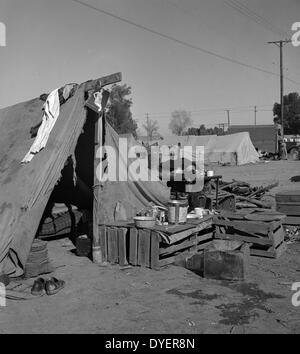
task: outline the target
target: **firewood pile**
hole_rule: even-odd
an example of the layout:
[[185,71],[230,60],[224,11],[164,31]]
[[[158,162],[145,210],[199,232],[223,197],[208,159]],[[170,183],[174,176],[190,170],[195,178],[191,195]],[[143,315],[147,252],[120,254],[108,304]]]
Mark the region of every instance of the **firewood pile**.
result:
[[235,196],[236,203],[236,207],[239,209],[252,207],[256,208],[271,209],[272,205],[269,203],[262,200],[265,195],[272,189],[278,186],[279,184],[278,182],[266,186],[254,187],[248,183],[234,180],[231,182],[220,181],[220,185],[219,190],[221,196],[231,195]]

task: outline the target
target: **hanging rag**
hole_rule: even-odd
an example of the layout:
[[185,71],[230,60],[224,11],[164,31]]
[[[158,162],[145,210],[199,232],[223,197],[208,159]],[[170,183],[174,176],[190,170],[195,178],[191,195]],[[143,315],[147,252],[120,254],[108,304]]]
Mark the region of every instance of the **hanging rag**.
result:
[[29,163],[37,153],[41,151],[46,145],[51,132],[58,118],[60,111],[60,104],[58,88],[50,93],[43,107],[44,112],[43,116],[42,123],[38,131],[37,136],[34,142],[29,151],[26,155],[22,161],[23,164]]

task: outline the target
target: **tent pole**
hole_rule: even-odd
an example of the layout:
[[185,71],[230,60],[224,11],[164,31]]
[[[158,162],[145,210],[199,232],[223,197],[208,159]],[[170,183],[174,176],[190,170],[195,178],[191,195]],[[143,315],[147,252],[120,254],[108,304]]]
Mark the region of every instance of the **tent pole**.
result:
[[94,176],[93,199],[93,263],[105,265],[106,261],[105,257],[105,253],[102,248],[100,230],[100,225],[103,220],[100,220],[100,213],[99,204],[101,197],[101,190],[100,181],[97,176],[97,170],[99,166],[98,149],[104,145],[105,125],[105,111],[109,98],[110,92],[106,90],[103,90],[105,86],[116,84],[122,80],[122,73],[118,73],[103,77],[97,80],[86,83],[86,91],[94,91],[94,94],[103,91],[101,106],[102,108],[100,113],[94,102],[90,103],[86,101],[86,106],[97,113],[95,125],[94,154]]
[[100,236],[99,225],[99,210],[100,190],[99,181],[97,177],[97,170],[99,163],[97,156],[98,150],[100,146],[102,146],[103,141],[102,137],[104,116],[102,111],[98,116],[96,120],[95,127],[95,142],[94,165],[94,189],[93,193],[94,197],[93,202],[93,262],[97,264],[103,264],[103,251],[101,248]]
[[99,208],[100,206],[99,202],[101,198],[101,192],[100,181],[97,175],[97,170],[99,166],[99,156],[98,149],[105,144],[104,137],[105,133],[105,123],[106,125],[105,111],[110,95],[109,91],[104,90],[102,96],[102,100],[101,104],[102,108],[101,112],[97,114],[95,125],[95,139],[94,143],[95,147],[94,158],[94,171],[93,210],[93,262],[97,264],[105,264],[105,253],[102,248],[100,230],[100,225],[103,220],[100,220],[100,212]]

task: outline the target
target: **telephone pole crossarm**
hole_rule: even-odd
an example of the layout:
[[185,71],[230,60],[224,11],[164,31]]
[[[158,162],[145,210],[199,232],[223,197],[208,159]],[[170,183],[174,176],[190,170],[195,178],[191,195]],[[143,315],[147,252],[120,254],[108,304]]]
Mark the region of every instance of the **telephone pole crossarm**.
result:
[[268,42],[268,44],[274,44],[280,48],[280,96],[281,114],[281,122],[282,138],[284,138],[284,94],[283,67],[283,45],[291,42],[291,40],[278,40],[280,41],[276,41]]

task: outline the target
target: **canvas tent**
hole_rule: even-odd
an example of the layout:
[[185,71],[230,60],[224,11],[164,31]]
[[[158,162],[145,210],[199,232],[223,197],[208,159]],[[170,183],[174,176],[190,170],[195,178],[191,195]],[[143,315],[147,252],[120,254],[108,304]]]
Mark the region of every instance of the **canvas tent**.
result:
[[[165,203],[168,199],[169,190],[159,182],[154,185],[149,183],[137,182],[109,182],[95,185],[95,176],[94,172],[98,157],[94,155],[95,141],[95,128],[98,117],[97,113],[86,107],[87,93],[94,90],[97,85],[97,80],[79,85],[73,97],[61,106],[60,115],[51,133],[45,148],[36,155],[30,163],[22,166],[21,162],[33,142],[30,133],[31,128],[40,122],[42,114],[43,101],[39,98],[0,110],[0,271],[13,276],[22,275],[30,249],[41,219],[48,202],[61,178],[61,174],[68,160],[72,157],[73,165],[73,171],[90,191],[91,199],[81,195],[78,185],[73,186],[73,174],[65,183],[67,196],[73,197],[73,202],[84,203],[84,207],[96,206],[99,212],[98,220],[103,223],[112,221],[114,209],[118,201],[125,203],[126,211],[133,213],[150,202],[161,204]],[[118,134],[103,120],[101,126],[102,143],[112,145],[118,150]],[[95,190],[99,190],[97,194],[100,198],[96,198]]]
[[208,144],[207,149],[207,161],[210,163],[216,163],[238,165],[242,165],[251,163],[255,163],[259,161],[259,156],[253,145],[248,132],[244,132],[242,133],[232,134],[230,135],[218,136],[212,141]]
[[243,132],[248,132],[251,140],[255,147],[263,151],[274,153],[276,152],[276,130],[274,125],[232,125],[229,129],[229,133],[232,134]]
[[204,146],[204,158],[206,164],[215,163],[223,164],[240,165],[259,162],[259,156],[252,143],[248,132],[242,132],[242,133],[220,136],[213,135],[209,136],[174,136],[166,137],[157,143],[161,146],[165,145],[169,146],[178,145],[180,142],[181,147],[186,146]]

